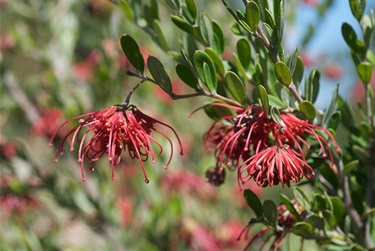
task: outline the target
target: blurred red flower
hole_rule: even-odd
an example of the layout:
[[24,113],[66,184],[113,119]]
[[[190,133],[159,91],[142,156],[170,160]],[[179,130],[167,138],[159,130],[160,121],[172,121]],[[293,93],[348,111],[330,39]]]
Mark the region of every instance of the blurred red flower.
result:
[[63,116],[63,115],[60,109],[56,108],[47,108],[49,109],[45,109],[42,113],[42,115],[37,123],[33,125],[32,130],[32,132],[38,135],[44,135],[48,137],[52,136],[54,132],[56,127],[58,126],[59,122]]

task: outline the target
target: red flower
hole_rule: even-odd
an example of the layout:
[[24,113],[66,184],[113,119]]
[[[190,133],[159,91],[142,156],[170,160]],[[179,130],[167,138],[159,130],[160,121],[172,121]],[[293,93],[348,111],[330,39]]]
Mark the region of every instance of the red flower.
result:
[[[143,162],[147,161],[150,155],[153,163],[157,163],[154,158],[162,154],[163,148],[161,144],[157,142],[152,135],[153,131],[169,141],[171,148],[171,154],[165,168],[167,168],[171,160],[173,153],[173,147],[172,142],[169,138],[154,127],[155,124],[160,124],[166,126],[174,132],[181,146],[180,141],[174,129],[167,125],[146,115],[140,111],[133,105],[119,105],[109,107],[103,110],[82,115],[70,119],[62,124],[54,133],[50,141],[50,147],[58,131],[62,129],[66,124],[73,120],[80,119],[80,124],[71,129],[62,140],[58,147],[55,158],[55,163],[58,159],[58,156],[63,153],[63,147],[69,135],[73,135],[70,145],[70,151],[73,151],[75,142],[78,141],[78,136],[81,130],[87,129],[81,137],[78,152],[78,160],[81,164],[82,181],[86,180],[84,172],[84,159],[88,160],[88,167],[93,171],[92,163],[100,159],[103,155],[107,154],[112,168],[112,179],[115,180],[114,170],[114,166],[120,163],[122,150],[127,151],[131,158],[139,160],[147,184],[149,182],[144,167]],[[87,141],[86,139],[90,133],[94,135]],[[155,152],[154,146],[159,149]]]
[[283,187],[285,183],[289,188],[290,184],[290,181],[299,182],[304,176],[310,179],[314,176],[314,171],[306,162],[298,157],[298,153],[293,149],[287,145],[283,145],[282,148],[276,145],[267,148],[254,155],[242,163],[238,170],[238,181],[241,188],[243,184],[253,179],[255,180],[258,185],[263,187],[277,185],[280,181]]
[[238,167],[243,159],[249,158],[251,153],[255,152],[256,153],[268,146],[268,135],[271,131],[271,129],[276,123],[268,117],[263,108],[259,106],[252,105],[245,109],[219,103],[214,103],[213,106],[221,106],[233,109],[237,112],[238,115],[229,116],[225,116],[214,123],[204,137],[204,142],[206,150],[214,150],[219,167],[222,167],[223,162],[228,166],[234,166]]
[[[332,168],[334,163],[332,152],[327,139],[323,136],[321,132],[325,133],[331,139],[335,146],[337,152],[341,151],[336,141],[330,132],[326,129],[322,127],[311,124],[306,120],[299,119],[289,112],[285,114],[281,114],[281,119],[284,123],[284,128],[275,127],[273,132],[278,141],[279,145],[287,144],[294,148],[298,150],[300,156],[304,159],[308,153],[310,146],[302,137],[304,133],[308,134],[312,136],[316,139],[319,144],[322,151],[322,157],[327,157],[326,148],[330,158]],[[306,146],[307,150],[305,153],[300,145]],[[315,130],[322,131],[317,133]]]
[[39,120],[34,124],[32,128],[32,132],[38,135],[44,135],[48,137],[52,136],[54,132],[54,127],[55,129],[58,125],[59,121],[62,117],[62,113],[59,109],[53,108],[49,108],[45,110],[44,110]]

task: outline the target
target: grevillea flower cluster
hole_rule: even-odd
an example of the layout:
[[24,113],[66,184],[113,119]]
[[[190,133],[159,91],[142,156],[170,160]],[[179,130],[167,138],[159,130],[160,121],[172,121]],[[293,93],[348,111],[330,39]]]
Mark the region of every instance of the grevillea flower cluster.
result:
[[303,138],[307,135],[312,136],[318,143],[321,149],[321,153],[322,157],[327,157],[327,151],[329,156],[332,169],[334,164],[333,155],[329,143],[325,136],[330,138],[336,147],[336,151],[340,150],[334,138],[328,130],[322,127],[311,124],[306,120],[301,120],[291,113],[282,113],[278,123],[272,119],[268,112],[264,110],[262,106],[254,105],[244,108],[234,106],[221,103],[213,103],[212,106],[219,106],[231,109],[236,113],[234,115],[224,116],[213,124],[204,137],[204,144],[207,150],[214,151],[218,166],[221,170],[226,166],[230,168],[235,168],[238,172],[238,181],[241,188],[244,184],[252,179],[261,187],[270,186],[280,184],[290,186],[290,181],[294,182],[298,182],[304,177],[310,179],[314,176],[314,172],[312,168],[306,161],[306,157],[310,149],[310,144]]
[[[87,161],[88,168],[93,171],[92,163],[97,161],[106,154],[108,159],[111,164],[112,180],[115,180],[114,167],[121,162],[121,156],[123,151],[127,152],[132,159],[138,159],[142,169],[145,178],[145,182],[149,183],[143,162],[147,161],[151,156],[151,163],[156,164],[155,157],[160,156],[163,151],[163,146],[153,137],[153,132],[162,136],[169,142],[171,149],[170,157],[164,167],[167,168],[171,161],[173,153],[173,145],[171,139],[154,127],[157,123],[169,128],[176,136],[181,147],[181,144],[179,139],[174,129],[168,125],[153,118],[143,113],[136,106],[123,104],[123,105],[112,106],[102,110],[85,114],[69,119],[60,126],[51,137],[50,146],[52,146],[57,133],[70,122],[78,119],[80,124],[69,130],[58,146],[55,157],[55,162],[57,162],[59,155],[63,153],[63,148],[68,138],[72,135],[70,143],[70,151],[74,150],[75,143],[79,142],[78,155],[78,161],[80,164],[82,180],[86,180],[84,169],[85,163]],[[80,132],[85,130],[85,131],[80,139]]]

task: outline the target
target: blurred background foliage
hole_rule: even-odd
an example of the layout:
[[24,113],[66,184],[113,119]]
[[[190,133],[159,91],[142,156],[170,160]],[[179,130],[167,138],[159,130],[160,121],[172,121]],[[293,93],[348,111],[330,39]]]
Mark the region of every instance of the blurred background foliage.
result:
[[[145,58],[149,55],[156,55],[160,58],[169,56],[152,43],[144,32],[126,19],[121,9],[109,1],[103,0],[72,1],[0,0],[1,16],[0,42],[1,100],[0,120],[1,188],[0,200],[1,212],[1,250],[237,250],[244,247],[246,240],[236,240],[252,214],[237,186],[235,175],[227,175],[226,183],[217,189],[206,182],[204,177],[206,170],[214,165],[213,154],[206,154],[202,145],[202,136],[212,122],[203,112],[198,112],[189,120],[188,114],[209,99],[203,97],[190,100],[173,101],[155,85],[150,83],[139,88],[132,98],[132,102],[144,112],[172,125],[182,138],[185,155],[181,157],[176,153],[168,170],[164,170],[162,160],[155,164],[145,163],[151,183],[145,185],[138,160],[126,159],[116,170],[117,181],[111,181],[108,163],[104,160],[97,163],[95,172],[90,173],[86,182],[81,182],[79,166],[73,154],[65,154],[57,163],[53,162],[55,149],[48,147],[49,138],[60,123],[71,117],[121,103],[137,81],[125,75],[125,70],[131,67],[122,52],[119,42],[122,33],[130,34],[139,42]],[[322,17],[331,6],[332,1],[287,1],[288,26],[293,27],[295,23],[294,7],[302,6]],[[198,8],[210,11],[210,16],[222,23],[233,22],[220,1],[202,1],[196,1]],[[264,196],[278,202],[281,187],[262,189],[254,185],[251,189],[260,197]],[[325,76],[338,81],[344,72],[336,63],[325,71]],[[311,24],[299,45],[302,52],[314,34],[314,27],[321,24]],[[178,35],[175,28],[172,33],[165,33],[169,44],[178,48]],[[175,75],[173,81],[174,92],[183,94],[186,88]],[[226,42],[235,48],[235,39],[228,35]],[[320,65],[311,61],[306,51],[305,64]],[[165,66],[173,70],[172,60],[164,60]],[[161,20],[165,32],[171,23]],[[316,249],[313,242],[308,242],[303,246]],[[294,240],[286,240],[286,245],[293,245]],[[283,189],[283,193],[290,194],[289,189]],[[164,4],[162,13],[168,8]]]

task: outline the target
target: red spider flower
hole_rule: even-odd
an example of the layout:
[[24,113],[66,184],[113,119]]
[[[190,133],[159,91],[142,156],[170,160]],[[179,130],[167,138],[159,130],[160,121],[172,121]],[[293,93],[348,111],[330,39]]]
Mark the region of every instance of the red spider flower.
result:
[[222,167],[223,162],[228,166],[234,166],[238,167],[243,159],[249,158],[252,153],[256,153],[268,146],[268,135],[276,123],[268,117],[262,106],[252,105],[245,109],[220,103],[213,103],[214,106],[221,106],[233,109],[237,112],[237,115],[229,116],[225,116],[213,124],[204,137],[204,142],[206,149],[215,151],[215,156],[218,162],[219,167]]
[[[316,125],[310,124],[307,120],[303,120],[299,119],[289,112],[285,114],[281,114],[280,118],[284,123],[284,128],[274,127],[274,135],[278,138],[279,144],[287,144],[294,148],[296,148],[303,159],[308,152],[310,148],[309,144],[301,137],[305,133],[310,135],[314,137],[318,142],[322,151],[322,157],[327,157],[326,148],[330,158],[332,168],[334,163],[332,152],[328,142],[321,132],[325,133],[331,139],[335,146],[337,152],[341,151],[336,141],[330,132],[326,129],[322,127]],[[307,148],[307,152],[304,152],[301,146],[302,144]]]
[[[155,157],[160,156],[163,151],[162,145],[156,141],[152,134],[154,132],[167,139],[171,147],[171,154],[165,168],[169,166],[173,153],[173,148],[172,141],[165,135],[154,127],[155,124],[160,124],[167,127],[173,131],[181,145],[180,141],[176,133],[172,127],[146,115],[140,111],[133,105],[120,105],[109,107],[103,110],[82,115],[69,119],[57,128],[50,141],[50,147],[58,131],[62,129],[65,125],[74,120],[79,119],[79,124],[69,131],[58,146],[55,158],[56,163],[59,155],[63,153],[63,147],[69,136],[73,135],[70,145],[70,151],[74,151],[74,145],[76,141],[80,141],[78,152],[78,160],[81,164],[81,169],[82,181],[86,180],[84,172],[84,160],[88,159],[88,167],[93,171],[92,163],[99,160],[106,153],[111,164],[112,176],[112,180],[115,180],[114,170],[114,166],[120,163],[122,151],[127,151],[131,158],[139,160],[145,178],[145,182],[149,183],[145,170],[143,162],[147,161],[150,155],[153,163],[156,163]],[[86,129],[81,139],[77,139],[82,129]],[[89,134],[92,134],[91,140],[86,140]],[[157,149],[155,153],[154,148],[155,145]],[[181,155],[183,153],[181,147]]]
[[267,148],[254,155],[242,163],[238,170],[238,181],[241,188],[243,184],[253,179],[258,185],[263,187],[277,185],[280,181],[283,187],[285,183],[289,188],[290,184],[290,181],[299,182],[304,177],[311,179],[314,175],[314,171],[304,160],[300,159],[297,152],[292,148],[287,145],[280,146],[276,145]]
[[[280,250],[284,240],[287,234],[291,232],[293,226],[296,221],[294,217],[286,207],[284,204],[277,207],[278,215],[278,224],[277,228],[269,227],[271,226],[266,226],[262,229],[249,241],[244,250],[248,250],[255,241],[265,235],[268,234],[268,235],[263,242],[259,250],[263,250],[268,241],[274,236],[275,237],[271,245],[268,250]],[[305,218],[306,214],[305,210],[298,204],[296,200],[291,200],[292,204],[301,218]],[[238,239],[240,239],[242,235],[245,231],[249,232],[250,229],[253,224],[250,220],[250,222],[241,233]]]

